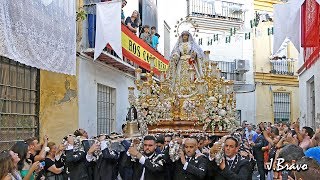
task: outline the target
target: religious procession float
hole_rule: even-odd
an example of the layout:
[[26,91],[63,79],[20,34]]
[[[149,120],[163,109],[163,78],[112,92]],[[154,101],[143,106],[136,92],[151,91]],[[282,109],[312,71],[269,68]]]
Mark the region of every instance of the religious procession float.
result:
[[233,89],[234,82],[226,80],[221,76],[221,71],[217,68],[217,64],[209,60],[209,51],[203,52],[188,31],[184,31],[180,36],[171,54],[169,64],[167,71],[161,72],[158,79],[153,77],[154,59],[150,59],[150,73],[142,73],[141,69],[136,69],[136,77],[135,84],[138,91],[138,96],[134,95],[135,87],[129,87],[129,102],[131,107],[127,116],[127,130],[129,134],[136,130],[138,123],[140,134],[149,134],[175,132],[182,134],[202,133],[204,132],[219,136],[223,136],[236,127],[236,119],[235,121],[236,109],[235,93]]

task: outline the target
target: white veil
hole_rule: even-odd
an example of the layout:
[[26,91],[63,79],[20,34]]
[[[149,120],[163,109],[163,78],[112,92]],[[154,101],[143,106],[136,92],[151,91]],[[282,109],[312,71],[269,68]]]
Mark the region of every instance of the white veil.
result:
[[170,60],[172,59],[174,54],[178,55],[180,58],[180,51],[179,47],[182,42],[183,42],[182,38],[183,34],[188,34],[189,36],[188,41],[190,44],[191,48],[191,52],[195,52],[197,54],[197,58],[202,58],[203,60],[205,56],[202,49],[200,47],[194,40],[191,34],[187,31],[183,31],[179,37],[178,40],[173,49],[170,56]]

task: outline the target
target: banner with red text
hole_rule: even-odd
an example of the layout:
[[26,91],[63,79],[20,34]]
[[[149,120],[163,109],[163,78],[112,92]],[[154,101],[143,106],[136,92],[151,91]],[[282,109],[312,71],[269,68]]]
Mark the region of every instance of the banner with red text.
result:
[[145,69],[150,71],[150,58],[154,57],[155,58],[154,63],[154,72],[159,75],[160,71],[166,71],[168,66],[169,61],[166,59],[157,51],[151,47],[145,42],[130,31],[126,26],[122,25],[122,46],[123,56],[127,58]]

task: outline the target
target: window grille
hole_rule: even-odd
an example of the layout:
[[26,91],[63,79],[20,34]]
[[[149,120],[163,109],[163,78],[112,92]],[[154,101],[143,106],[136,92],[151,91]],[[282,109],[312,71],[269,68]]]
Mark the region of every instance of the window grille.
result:
[[0,56],[0,150],[8,149],[17,141],[21,141],[31,137],[38,136],[39,120],[39,82],[40,84],[39,75],[39,71],[35,68],[30,67],[4,57]]
[[290,93],[276,92],[274,93],[273,94],[274,115],[274,123],[283,122],[289,122],[290,120],[291,112],[291,108]]
[[97,134],[103,134],[101,133],[109,134],[113,131],[115,116],[115,89],[98,83],[97,88]]

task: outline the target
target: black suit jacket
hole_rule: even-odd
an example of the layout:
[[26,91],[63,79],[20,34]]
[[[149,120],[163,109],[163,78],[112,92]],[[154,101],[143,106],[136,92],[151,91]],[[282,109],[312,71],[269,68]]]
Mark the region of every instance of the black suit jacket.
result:
[[256,144],[252,147],[253,151],[253,154],[257,162],[258,161],[263,162],[264,160],[264,152],[262,151],[262,147],[267,146],[268,144],[268,143],[264,137],[263,134],[260,134],[257,138],[254,143]]
[[184,166],[181,162],[181,160],[176,161],[174,164],[175,168],[174,175],[174,180],[180,180],[184,179],[189,180],[200,180],[205,178],[207,169],[207,160],[205,156],[203,155],[201,155],[196,158],[194,157],[196,156],[191,157],[191,158],[188,163],[186,170],[183,169],[183,165]]
[[84,156],[87,154],[83,151],[65,150],[65,167],[67,172],[67,176],[71,179],[69,180],[88,180],[89,178],[86,165],[86,157]]
[[210,173],[210,179],[219,180],[247,180],[252,178],[251,175],[253,173],[250,173],[252,170],[250,166],[250,164],[248,160],[242,157],[238,154],[236,158],[237,159],[236,163],[235,161],[232,167],[231,167],[226,163],[225,169],[221,170],[214,160],[209,162],[208,166],[208,170]]
[[173,179],[174,169],[174,163],[171,161],[169,153],[169,146],[166,146],[161,152],[162,156],[163,154],[163,159],[165,163],[164,166],[165,179],[167,180],[171,180]]
[[127,166],[131,166],[133,170],[133,173],[132,180],[140,180],[141,177],[143,172],[143,169],[145,169],[144,175],[144,179],[147,180],[165,180],[164,175],[164,164],[163,155],[155,153],[148,158],[145,155],[145,163],[142,165],[137,158],[136,162],[131,161],[131,157],[130,156],[126,156],[126,162]]
[[107,148],[102,151],[102,154],[97,161],[94,170],[94,180],[113,180],[117,179],[118,172],[117,169],[117,162],[119,157],[119,153],[112,151],[110,152],[108,148]]

